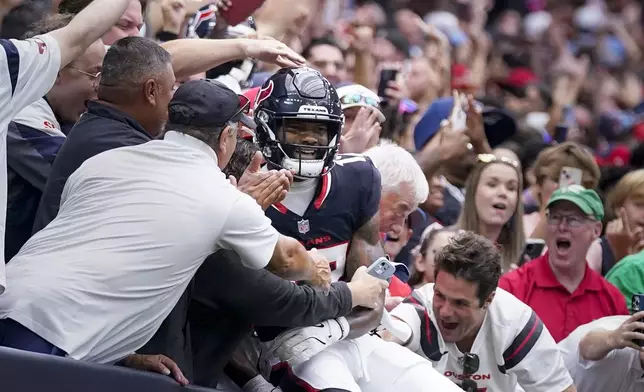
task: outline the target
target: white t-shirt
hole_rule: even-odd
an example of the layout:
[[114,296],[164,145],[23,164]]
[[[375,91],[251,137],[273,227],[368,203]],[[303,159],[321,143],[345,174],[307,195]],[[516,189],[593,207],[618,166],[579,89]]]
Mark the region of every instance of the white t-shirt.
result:
[[[528,392],[562,392],[573,383],[565,367],[562,358],[552,337],[541,321],[533,311],[510,293],[498,288],[470,352],[479,356],[479,371],[469,378],[477,382],[479,388],[491,392],[513,392],[519,384]],[[393,310],[391,314],[407,323],[412,328],[412,336],[408,345],[411,350],[429,359],[439,372],[459,384],[463,378],[463,365],[461,361],[464,356],[454,343],[446,343],[440,334],[435,317],[432,311],[433,290],[434,284],[427,284],[413,292],[411,297]]]
[[17,113],[36,100],[43,97],[54,84],[61,64],[61,56],[59,46],[55,39],[48,35],[43,35],[27,40],[6,40],[0,39],[0,295],[4,292],[6,287],[4,257],[4,247],[6,216],[7,192],[7,174],[6,141],[7,126]]
[[615,330],[631,316],[610,316],[595,320],[587,324],[580,326],[565,339],[561,341],[558,345],[563,356],[565,364],[573,379],[578,392],[606,391],[615,392],[631,392],[644,391],[644,373],[638,351],[629,348],[611,351],[605,358],[599,361],[589,361],[581,358],[579,354],[579,344],[583,337],[591,331],[599,329]]
[[231,185],[217,166],[217,158],[213,150],[197,139],[170,131],[163,140],[152,141],[142,145],[111,150],[90,158],[68,179],[62,194],[60,211],[53,221],[29,240],[7,266],[7,277],[11,287],[0,299],[0,318],[12,318],[76,359],[102,363],[113,363],[136,351],[150,339],[173,308],[204,259],[220,248],[235,250],[248,268],[263,268],[269,263],[279,236],[257,203]]

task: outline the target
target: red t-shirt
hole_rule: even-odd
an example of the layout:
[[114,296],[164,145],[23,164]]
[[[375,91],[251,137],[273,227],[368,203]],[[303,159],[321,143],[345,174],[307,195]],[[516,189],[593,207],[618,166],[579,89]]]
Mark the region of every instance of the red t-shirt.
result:
[[533,309],[542,320],[557,343],[562,340],[579,326],[606,316],[629,314],[625,299],[619,290],[600,275],[586,266],[585,276],[577,289],[572,294],[557,281],[548,261],[548,252],[546,254],[501,277],[499,287],[511,293]]

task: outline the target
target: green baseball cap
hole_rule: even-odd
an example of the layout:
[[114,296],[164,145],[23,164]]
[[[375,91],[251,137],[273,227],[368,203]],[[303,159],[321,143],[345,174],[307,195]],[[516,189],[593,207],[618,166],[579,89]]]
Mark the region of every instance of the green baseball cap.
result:
[[603,204],[597,193],[593,190],[585,188],[579,185],[573,185],[566,187],[557,189],[552,195],[548,202],[547,207],[549,207],[556,202],[561,201],[568,201],[579,207],[586,215],[591,216],[600,221],[604,218],[604,211]]

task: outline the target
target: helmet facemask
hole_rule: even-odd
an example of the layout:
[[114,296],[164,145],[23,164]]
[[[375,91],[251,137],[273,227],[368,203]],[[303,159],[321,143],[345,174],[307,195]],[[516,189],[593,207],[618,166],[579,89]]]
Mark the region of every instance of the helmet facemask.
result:
[[337,151],[342,124],[342,120],[314,119],[295,117],[274,117],[266,123],[260,114],[258,126],[264,126],[270,136],[271,140],[266,143],[263,152],[266,159],[274,165],[287,170],[293,171],[296,178],[318,178],[332,167],[334,158]]

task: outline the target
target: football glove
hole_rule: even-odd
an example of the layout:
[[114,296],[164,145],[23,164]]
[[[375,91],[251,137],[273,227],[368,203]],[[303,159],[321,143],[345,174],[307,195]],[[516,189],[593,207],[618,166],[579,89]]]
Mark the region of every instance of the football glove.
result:
[[290,367],[294,367],[306,361],[318,353],[322,351],[334,343],[343,339],[348,336],[350,329],[349,322],[343,317],[335,319],[330,319],[314,326],[291,329],[284,332],[278,335],[271,346],[272,349],[262,353],[262,357],[266,356],[266,360],[272,357],[276,358],[282,363],[287,363]]

